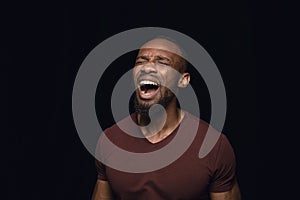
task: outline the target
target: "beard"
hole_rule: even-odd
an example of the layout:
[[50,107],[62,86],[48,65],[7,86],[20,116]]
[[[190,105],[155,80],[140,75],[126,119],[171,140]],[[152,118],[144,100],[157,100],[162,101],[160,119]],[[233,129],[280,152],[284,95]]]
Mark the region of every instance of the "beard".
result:
[[[139,123],[140,126],[146,126],[150,124],[151,120],[150,116],[149,115],[149,111],[152,105],[153,106],[155,104],[160,104],[164,108],[166,109],[171,102],[175,97],[174,92],[173,94],[170,90],[164,92],[164,94],[163,96],[161,92],[161,95],[159,99],[155,101],[150,103],[144,102],[138,99],[137,94],[135,96],[134,101],[134,105],[135,113],[140,115],[141,117],[141,119]],[[157,115],[159,116],[161,114],[159,110],[156,114]]]
[[148,115],[149,113],[149,109],[150,109],[152,105],[156,104],[160,104],[162,106],[166,109],[171,102],[174,98],[175,96],[173,92],[170,92],[172,91],[168,89],[162,94],[161,92],[160,98],[154,102],[152,103],[142,102],[142,101],[138,99],[137,94],[135,95],[134,102],[134,108],[136,113],[144,115]]

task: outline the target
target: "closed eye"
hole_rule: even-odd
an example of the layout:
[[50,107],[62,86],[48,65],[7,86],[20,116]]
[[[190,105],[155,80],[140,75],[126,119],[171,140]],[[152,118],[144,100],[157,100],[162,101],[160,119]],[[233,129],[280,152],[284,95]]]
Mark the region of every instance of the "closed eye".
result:
[[139,60],[141,61],[136,61],[135,65],[139,65],[144,64],[148,61],[142,60],[144,61]]
[[170,63],[160,61],[157,63],[162,64],[168,66],[170,66]]
[[169,66],[172,65],[169,63],[171,63],[170,59],[166,57],[162,56],[156,56],[156,59],[159,64],[161,64]]

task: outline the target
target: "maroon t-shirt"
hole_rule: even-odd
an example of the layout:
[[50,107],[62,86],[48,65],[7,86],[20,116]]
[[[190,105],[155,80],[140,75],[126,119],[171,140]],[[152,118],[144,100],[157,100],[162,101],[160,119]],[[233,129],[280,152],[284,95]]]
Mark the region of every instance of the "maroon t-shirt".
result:
[[[185,199],[209,200],[209,192],[225,192],[232,188],[235,177],[235,158],[233,150],[225,135],[221,134],[217,142],[209,153],[203,158],[199,158],[199,152],[206,133],[211,134],[218,132],[210,126],[204,121],[197,118],[186,112],[180,126],[184,126],[184,134],[190,134],[189,129],[191,122],[197,120],[198,130],[196,135],[187,149],[180,157],[170,164],[162,168],[152,171],[143,173],[125,172],[115,169],[96,160],[96,166],[98,173],[98,179],[108,181],[112,189],[115,199],[159,200],[162,199],[166,200]],[[180,127],[178,127],[168,136],[163,140],[154,144],[150,142],[145,138],[134,137],[124,132],[116,125],[104,130],[105,136],[116,146],[126,151],[138,153],[146,153],[156,151],[162,149],[172,141],[176,135]],[[101,145],[104,146],[100,138],[97,152],[101,155]],[[113,158],[114,149],[105,156]],[[138,128],[136,131],[140,131]]]

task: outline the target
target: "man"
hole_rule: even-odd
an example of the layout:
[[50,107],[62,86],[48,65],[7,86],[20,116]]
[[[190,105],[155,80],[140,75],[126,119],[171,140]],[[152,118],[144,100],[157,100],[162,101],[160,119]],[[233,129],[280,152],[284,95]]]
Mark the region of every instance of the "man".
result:
[[[185,88],[189,83],[190,79],[190,75],[186,70],[187,63],[183,58],[183,50],[174,42],[165,38],[155,38],[142,46],[138,54],[133,72],[133,78],[136,85],[135,112],[129,117],[139,125],[135,132],[145,137],[134,137],[126,133],[116,125],[104,131],[104,135],[115,145],[129,152],[146,153],[160,150],[174,140],[180,126],[183,127],[185,134],[190,134],[189,131],[190,124],[196,122],[198,126],[197,133],[192,143],[188,148],[177,160],[166,166],[153,171],[141,173],[135,173],[120,171],[109,166],[104,162],[96,160],[96,164],[98,172],[98,179],[94,189],[93,200],[116,199],[148,199],[152,200],[163,199],[236,200],[240,200],[240,193],[235,174],[235,159],[233,150],[225,135],[221,134],[217,142],[207,156],[200,159],[198,154],[206,133],[209,132],[217,132],[205,122],[180,109],[177,104],[176,94],[180,88]],[[156,104],[162,105],[164,109],[157,109],[151,117],[149,115],[149,109]],[[113,150],[106,156],[112,158]],[[103,145],[100,138],[100,151]]]

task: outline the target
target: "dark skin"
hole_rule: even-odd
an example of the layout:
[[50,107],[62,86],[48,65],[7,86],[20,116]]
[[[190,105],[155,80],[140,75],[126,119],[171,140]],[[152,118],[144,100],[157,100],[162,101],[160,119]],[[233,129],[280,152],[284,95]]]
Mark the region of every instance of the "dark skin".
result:
[[[170,134],[177,127],[180,122],[182,118],[181,111],[177,107],[176,102],[176,98],[168,88],[172,87],[176,89],[185,87],[189,84],[190,77],[188,73],[181,73],[179,79],[177,76],[180,69],[180,65],[178,63],[179,57],[177,55],[161,49],[144,48],[140,50],[140,51],[137,57],[135,67],[133,73],[134,80],[137,84],[140,74],[146,74],[145,77],[150,74],[158,79],[161,85],[165,85],[167,87],[161,86],[158,88],[159,92],[151,99],[143,99],[137,93],[137,99],[140,104],[145,104],[150,106],[155,104],[159,102],[159,99],[168,98],[166,97],[172,98],[171,100],[165,109],[167,116],[166,121],[163,125],[159,123],[163,122],[158,115],[156,121],[152,121],[152,126],[146,128],[142,127],[141,129],[144,134],[148,140],[152,143],[156,143],[162,140]],[[144,116],[140,114],[137,114],[138,123],[142,123],[147,116]],[[152,135],[149,138],[148,135]]]
[[[149,107],[159,102],[163,99],[167,98],[171,99],[165,108],[166,114],[166,121],[161,120],[159,116],[154,121],[151,126],[141,127],[141,130],[149,142],[154,143],[161,141],[173,132],[173,131],[180,123],[183,117],[183,112],[176,106],[176,97],[171,92],[167,87],[172,87],[175,91],[180,88],[184,88],[189,84],[190,76],[182,67],[182,62],[179,55],[183,55],[180,49],[176,44],[164,39],[154,39],[142,46],[137,57],[135,66],[133,72],[133,78],[136,85],[140,81],[138,77],[150,77],[160,82],[160,86],[155,94],[150,97],[143,96],[142,92],[137,91],[137,99],[138,103]],[[112,199],[112,192],[109,184],[107,181],[97,180],[93,195],[92,200],[105,200]],[[241,198],[238,182],[236,180],[231,190],[217,193],[211,192],[210,195],[211,200],[240,200]],[[143,125],[143,121],[147,121],[147,116],[137,113],[137,120],[140,125]],[[175,70],[180,73],[179,77]],[[162,85],[169,86],[164,88]]]

